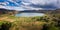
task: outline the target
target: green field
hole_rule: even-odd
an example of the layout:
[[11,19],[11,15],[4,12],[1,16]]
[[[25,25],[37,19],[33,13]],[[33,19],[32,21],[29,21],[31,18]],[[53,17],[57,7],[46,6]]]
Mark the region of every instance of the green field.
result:
[[59,28],[60,23],[59,25],[58,22],[60,19],[60,14],[52,14],[50,15],[51,14],[39,17],[38,16],[36,17],[17,17],[9,15],[0,15],[0,30],[59,30],[60,26]]

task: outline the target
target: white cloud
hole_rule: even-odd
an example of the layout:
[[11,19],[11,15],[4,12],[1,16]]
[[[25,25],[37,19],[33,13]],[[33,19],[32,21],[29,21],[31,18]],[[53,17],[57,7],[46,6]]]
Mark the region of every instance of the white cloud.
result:
[[20,2],[24,5],[27,5],[25,6],[32,4],[30,3]]
[[40,4],[42,5],[47,4],[54,3],[58,0],[23,0],[23,2],[27,2],[35,4]]
[[7,5],[7,2],[0,2],[0,5]]
[[7,0],[9,1],[16,4],[16,5],[20,5],[17,3],[15,3],[19,0]]
[[22,11],[26,9],[22,7],[16,7],[8,6],[4,6],[0,5],[0,8],[3,8],[13,10]]
[[[0,8],[4,8],[17,10],[34,10],[45,9],[43,8],[37,8],[33,6],[29,6],[32,4],[37,5],[44,5],[42,6],[47,5],[53,4],[55,7],[60,8],[60,0],[8,0],[9,1],[17,5],[19,7],[15,7],[11,6],[13,7],[9,6],[4,6],[0,5]],[[5,1],[5,3],[0,3],[1,4],[6,5],[10,3]],[[17,3],[18,2],[22,1],[21,3],[23,4]]]
[[[30,6],[29,6],[30,4],[39,5],[44,5],[42,6],[47,5],[53,4],[55,7],[60,8],[60,4],[60,0],[22,0],[22,2],[26,2],[24,3],[23,3],[26,7],[32,7]],[[25,3],[28,3],[28,6],[26,4]],[[59,3],[57,3],[58,1]],[[38,9],[37,7],[36,9]],[[28,9],[29,8],[27,8],[27,9]],[[31,9],[32,8],[30,8],[30,9]],[[33,9],[34,9],[34,8],[33,7]],[[43,9],[43,8],[42,7],[42,9]]]

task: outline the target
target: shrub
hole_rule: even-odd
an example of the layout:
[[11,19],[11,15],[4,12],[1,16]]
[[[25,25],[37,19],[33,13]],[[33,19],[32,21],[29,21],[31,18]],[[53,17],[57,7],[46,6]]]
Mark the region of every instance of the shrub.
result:
[[8,22],[0,22],[0,30],[9,30],[10,27],[11,29],[12,23]]

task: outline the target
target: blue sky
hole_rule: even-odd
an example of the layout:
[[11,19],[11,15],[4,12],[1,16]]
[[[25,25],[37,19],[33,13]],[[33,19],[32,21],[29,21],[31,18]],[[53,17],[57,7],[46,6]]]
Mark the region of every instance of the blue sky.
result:
[[4,8],[8,9],[17,10],[21,11],[22,10],[37,10],[42,9],[40,10],[47,9],[55,9],[60,8],[60,0],[0,0],[0,8]]

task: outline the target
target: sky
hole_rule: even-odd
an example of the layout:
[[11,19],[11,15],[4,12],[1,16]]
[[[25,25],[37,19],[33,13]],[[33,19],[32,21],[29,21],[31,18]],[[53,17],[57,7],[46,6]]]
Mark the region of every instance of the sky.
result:
[[20,11],[25,10],[45,10],[56,9],[60,8],[60,0],[0,0],[0,8],[3,8],[12,10],[16,10]]

